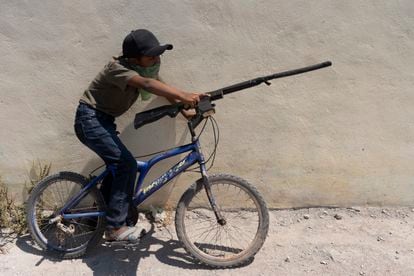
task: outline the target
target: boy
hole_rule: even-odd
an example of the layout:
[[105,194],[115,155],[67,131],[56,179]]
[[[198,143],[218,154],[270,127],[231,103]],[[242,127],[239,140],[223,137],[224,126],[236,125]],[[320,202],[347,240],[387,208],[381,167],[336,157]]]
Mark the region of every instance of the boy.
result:
[[159,41],[150,31],[143,29],[132,31],[123,41],[123,55],[109,62],[91,83],[82,96],[76,112],[75,125],[74,123],[75,132],[80,141],[96,153],[104,160],[106,165],[114,165],[116,169],[111,184],[103,183],[103,192],[108,207],[106,216],[107,224],[106,239],[111,241],[118,240],[136,241],[140,238],[137,229],[126,225],[126,219],[132,196],[137,167],[136,160],[119,138],[116,131],[115,118],[127,111],[137,99],[140,93],[142,98],[148,97],[148,92],[165,97],[172,102],[180,101],[193,106],[199,102],[200,94],[185,92],[156,80],[160,63],[160,55],[164,52],[173,48],[171,44],[160,45]]

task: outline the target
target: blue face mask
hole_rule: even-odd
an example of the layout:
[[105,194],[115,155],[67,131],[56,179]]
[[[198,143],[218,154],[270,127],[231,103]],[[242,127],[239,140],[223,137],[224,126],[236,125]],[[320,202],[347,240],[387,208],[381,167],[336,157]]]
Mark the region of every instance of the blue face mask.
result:
[[[130,64],[125,60],[121,60],[121,63],[133,70],[137,72],[139,75],[143,77],[157,79],[160,68],[160,62],[156,63],[152,66],[148,67],[143,67],[136,64]],[[143,101],[146,101],[150,99],[152,94],[144,89],[140,88],[142,89],[138,89],[139,92]]]

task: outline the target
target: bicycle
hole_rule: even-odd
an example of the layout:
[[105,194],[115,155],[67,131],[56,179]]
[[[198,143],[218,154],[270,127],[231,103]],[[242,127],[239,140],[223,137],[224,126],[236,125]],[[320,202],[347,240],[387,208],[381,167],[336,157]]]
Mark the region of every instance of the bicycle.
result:
[[[321,64],[259,78],[237,84],[207,93],[210,97],[204,97],[195,108],[197,114],[188,121],[188,126],[191,136],[191,143],[158,153],[148,161],[137,161],[139,175],[134,191],[133,206],[137,207],[171,180],[194,165],[198,166],[201,176],[181,197],[177,205],[175,217],[175,226],[178,237],[187,253],[196,260],[209,266],[222,268],[240,266],[250,261],[264,244],[269,228],[269,214],[265,201],[254,186],[241,178],[226,174],[208,175],[206,165],[216,151],[206,160],[201,150],[199,138],[208,120],[212,121],[216,148],[218,142],[215,127],[219,127],[212,116],[216,110],[212,101],[223,98],[225,94],[231,93],[263,83],[270,84],[269,80],[310,71],[330,66],[330,61]],[[75,258],[83,255],[101,241],[105,224],[105,202],[98,188],[99,183],[109,174],[114,173],[115,167],[108,166],[102,173],[90,179],[73,172],[60,172],[43,179],[32,191],[26,206],[28,227],[32,237],[42,249],[55,254],[62,258]],[[155,121],[165,116],[175,117],[181,110],[189,107],[180,103],[173,105],[167,105],[136,114],[134,125],[136,129],[144,125]],[[185,157],[146,187],[141,186],[150,169],[158,162],[184,153],[188,153]],[[195,130],[205,120],[205,124],[197,137]],[[135,214],[134,224],[138,218]]]

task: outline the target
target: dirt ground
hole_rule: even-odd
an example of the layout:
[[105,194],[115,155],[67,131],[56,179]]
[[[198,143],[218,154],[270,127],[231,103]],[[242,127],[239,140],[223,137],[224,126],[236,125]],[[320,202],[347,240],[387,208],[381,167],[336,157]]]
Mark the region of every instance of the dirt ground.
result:
[[[313,275],[414,275],[414,208],[362,208],[317,208],[293,210],[273,210],[270,214],[270,230],[265,244],[251,263],[239,268],[231,269],[211,269],[194,263],[180,246],[172,226],[165,228],[147,224],[154,232],[143,239],[141,244],[135,250],[101,245],[87,256],[81,259],[60,261],[44,256],[38,248],[33,245],[29,236],[22,236],[2,247],[3,252],[0,256],[0,275],[164,275]],[[0,240],[0,245],[6,241],[4,235]]]

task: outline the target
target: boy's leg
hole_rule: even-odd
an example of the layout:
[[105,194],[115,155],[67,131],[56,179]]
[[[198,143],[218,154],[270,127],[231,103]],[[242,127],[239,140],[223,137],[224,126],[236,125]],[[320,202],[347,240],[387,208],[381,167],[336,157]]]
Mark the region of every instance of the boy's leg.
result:
[[[108,174],[104,179],[102,182],[100,189],[101,194],[102,194],[105,201],[106,206],[108,206],[110,197],[111,195],[111,190],[113,178],[112,174]],[[129,226],[135,226],[138,219],[138,211],[136,210],[136,206],[135,206],[131,203],[130,203],[126,220],[126,225]]]
[[131,204],[134,185],[134,181],[136,177],[137,168],[137,164],[135,159],[129,151],[127,150],[118,137],[114,137],[114,141],[119,147],[121,151],[121,154],[117,160],[111,164],[116,165],[116,167],[110,191],[110,194],[107,206],[108,206],[106,220],[107,218],[108,228],[118,228],[125,225],[126,220],[130,203]]
[[103,180],[101,184],[100,191],[104,199],[106,205],[108,205],[109,200],[111,192],[111,189],[113,178],[112,174],[108,174]]
[[116,127],[111,117],[105,118],[105,116],[96,116],[92,110],[88,115],[76,120],[75,123],[75,130],[77,135],[82,142],[101,157],[107,165],[111,164],[116,167],[107,204],[107,222],[108,228],[118,228],[124,225],[132,197],[137,168],[136,160],[121,141],[116,133]]

